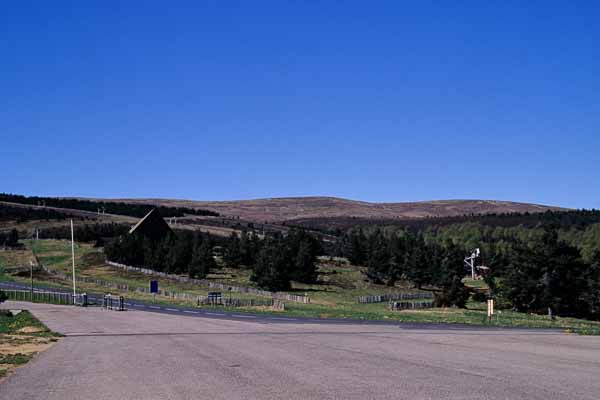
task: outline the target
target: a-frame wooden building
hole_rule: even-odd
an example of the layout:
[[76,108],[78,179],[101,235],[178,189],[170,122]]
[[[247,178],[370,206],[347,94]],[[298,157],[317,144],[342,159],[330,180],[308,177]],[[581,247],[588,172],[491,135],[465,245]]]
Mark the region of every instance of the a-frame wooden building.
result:
[[138,234],[147,237],[152,240],[160,240],[173,231],[162,217],[156,208],[154,208],[135,225],[130,229],[129,234]]

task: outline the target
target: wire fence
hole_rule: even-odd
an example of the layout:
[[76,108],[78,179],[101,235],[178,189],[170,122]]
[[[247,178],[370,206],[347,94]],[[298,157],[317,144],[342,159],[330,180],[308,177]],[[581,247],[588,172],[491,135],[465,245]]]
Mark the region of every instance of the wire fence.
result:
[[128,271],[142,273],[146,275],[161,277],[167,279],[176,281],[182,283],[191,283],[215,289],[220,289],[227,292],[232,292],[252,294],[263,297],[269,297],[274,299],[291,301],[306,304],[310,303],[310,296],[297,295],[285,293],[268,291],[254,288],[234,286],[204,279],[196,279],[183,276],[165,273],[146,268],[135,267],[117,263],[107,260],[106,264],[112,267],[122,269]]
[[[155,292],[157,296],[166,297],[175,300],[191,302],[195,303],[199,306],[208,305],[219,305],[229,307],[270,307],[276,310],[283,310],[285,306],[282,300],[274,298],[266,299],[244,299],[224,297],[217,303],[212,300],[207,296],[188,293],[159,289]],[[125,284],[108,281],[82,276],[76,276],[76,282],[95,284],[93,285],[108,289],[115,289],[148,295],[152,294],[149,287],[132,286]],[[39,264],[44,271],[62,280],[71,280],[72,276],[52,269],[42,264]]]

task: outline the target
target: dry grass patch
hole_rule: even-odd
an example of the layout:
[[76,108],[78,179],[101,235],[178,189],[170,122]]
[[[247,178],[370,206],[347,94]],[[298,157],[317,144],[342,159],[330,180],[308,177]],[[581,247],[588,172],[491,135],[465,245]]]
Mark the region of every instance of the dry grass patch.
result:
[[38,353],[44,351],[58,341],[58,335],[51,332],[28,312],[24,311],[15,316],[5,311],[0,310],[0,378],[4,377],[21,365],[25,364]]
[[29,262],[33,259],[33,255],[30,249],[14,250],[4,250],[0,247],[0,267],[8,268],[13,267],[18,267],[29,266]]

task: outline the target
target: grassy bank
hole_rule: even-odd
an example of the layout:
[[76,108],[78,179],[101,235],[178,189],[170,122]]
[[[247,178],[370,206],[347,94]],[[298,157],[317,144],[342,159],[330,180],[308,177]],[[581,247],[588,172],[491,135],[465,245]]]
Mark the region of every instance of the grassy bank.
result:
[[58,340],[59,336],[49,330],[28,312],[24,310],[15,316],[7,312],[0,310],[0,378],[4,377],[19,366],[25,364],[39,352],[45,350]]

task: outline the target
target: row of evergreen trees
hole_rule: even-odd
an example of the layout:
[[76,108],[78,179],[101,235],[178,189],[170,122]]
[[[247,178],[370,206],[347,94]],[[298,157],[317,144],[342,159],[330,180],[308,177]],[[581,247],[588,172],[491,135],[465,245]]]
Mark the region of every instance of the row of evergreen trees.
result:
[[[102,246],[105,239],[116,237],[129,231],[130,227],[125,224],[114,223],[96,223],[92,225],[88,224],[80,225],[75,225],[74,230],[74,234],[76,241],[83,242],[93,242],[98,246]],[[39,239],[71,239],[71,234],[70,225],[65,224],[64,226],[57,226],[47,227],[39,230]]]
[[193,278],[203,279],[211,270],[217,268],[213,255],[214,240],[211,236],[195,232],[195,233],[183,231],[177,234],[171,233],[161,240],[155,241],[141,235],[125,234],[106,244],[105,253],[109,260],[128,265],[147,268],[171,274],[185,274]]
[[539,312],[549,310],[560,315],[600,319],[600,251],[595,251],[588,261],[582,257],[580,249],[560,240],[556,231],[547,231],[542,237],[529,244],[517,241],[506,250],[495,252],[490,259],[491,273],[490,285],[498,294],[499,298],[517,310]]
[[291,281],[307,283],[314,283],[317,279],[316,258],[320,251],[319,242],[303,230],[292,230],[286,235],[276,234],[264,240],[253,266],[253,273],[251,278],[258,286],[274,291],[287,290],[291,289]]
[[158,208],[160,214],[166,217],[180,217],[186,214],[205,216],[219,216],[219,213],[209,210],[186,208],[188,207],[176,207],[156,206],[151,204],[131,203],[112,201],[102,201],[67,198],[28,196],[4,193],[0,193],[0,201],[33,205],[42,205],[50,207],[73,209],[94,212],[100,210],[110,214],[125,215],[141,218],[154,208]]
[[185,274],[194,278],[203,278],[212,271],[217,269],[222,265],[215,263],[214,250],[217,246],[223,248],[223,263],[231,268],[252,268],[251,278],[259,287],[273,291],[286,290],[291,287],[291,281],[311,283],[317,280],[316,258],[321,250],[318,241],[302,230],[292,230],[286,235],[276,234],[263,240],[253,233],[234,234],[229,238],[216,238],[208,235],[183,231],[168,235],[162,240],[154,241],[140,235],[123,235],[105,245],[105,253],[109,260],[129,265],[148,268],[171,274]]
[[464,253],[459,247],[450,242],[443,243],[427,242],[422,235],[408,232],[400,235],[385,236],[382,230],[377,230],[367,236],[360,230],[354,231],[342,238],[341,243],[342,255],[348,258],[353,265],[363,265],[367,267],[367,276],[372,282],[392,286],[401,279],[410,281],[415,287],[422,289],[433,290],[435,294],[434,298],[437,306],[447,306],[454,305],[462,307],[466,304],[470,294],[468,288],[461,282],[465,274],[463,265]]
[[9,221],[16,220],[17,223],[22,223],[31,220],[63,220],[69,217],[71,214],[61,212],[51,209],[36,209],[17,206],[12,206],[4,204],[0,204],[0,221]]
[[593,209],[589,210],[584,209],[580,210],[568,210],[554,211],[550,210],[538,213],[520,213],[476,214],[439,217],[411,218],[404,219],[345,217],[333,217],[307,218],[284,222],[285,226],[298,226],[340,237],[345,231],[361,227],[365,229],[375,226],[393,226],[415,232],[433,228],[438,228],[469,223],[473,223],[488,227],[516,227],[531,228],[540,227],[569,230],[580,230],[590,225],[600,223],[600,210]]
[[[500,243],[496,241],[482,244],[484,261],[490,272],[484,277],[490,288],[490,294],[499,301],[499,305],[525,312],[552,312],[557,314],[600,319],[600,251],[595,251],[589,260],[583,257],[580,249],[560,239],[556,230],[547,228],[542,235],[521,240],[517,237],[507,237]],[[342,238],[340,249],[353,264],[367,266],[367,275],[372,281],[392,285],[399,279],[406,279],[417,287],[435,291],[435,304],[464,306],[471,293],[461,280],[469,273],[464,267],[463,259],[471,250],[456,243],[449,238],[402,231],[386,235],[379,229],[368,235],[361,230],[352,231]]]

